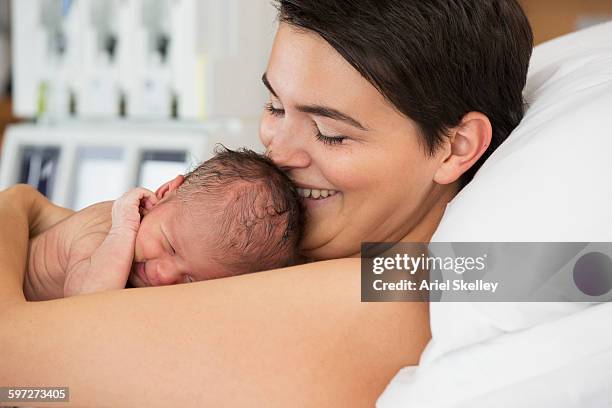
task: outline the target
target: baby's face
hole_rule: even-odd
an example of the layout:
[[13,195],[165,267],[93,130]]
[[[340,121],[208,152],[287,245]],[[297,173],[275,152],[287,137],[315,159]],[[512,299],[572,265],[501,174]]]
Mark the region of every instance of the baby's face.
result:
[[161,202],[157,205],[143,218],[136,238],[134,258],[134,262],[129,279],[130,283],[135,287],[168,285],[198,281],[221,277],[222,269],[211,261],[211,255],[210,250],[212,241],[209,232],[213,230],[213,225],[203,216],[198,218],[197,222],[189,222],[188,216],[181,211],[182,206],[175,197]]

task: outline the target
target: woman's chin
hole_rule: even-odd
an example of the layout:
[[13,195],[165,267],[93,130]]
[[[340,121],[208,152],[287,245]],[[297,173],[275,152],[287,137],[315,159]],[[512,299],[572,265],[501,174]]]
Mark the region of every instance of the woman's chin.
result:
[[307,237],[302,241],[300,253],[311,262],[333,259],[353,257],[356,252],[358,257],[360,250],[360,241],[350,242],[343,241],[333,232],[337,230],[328,228],[323,225],[314,230],[310,231],[307,228],[305,236]]

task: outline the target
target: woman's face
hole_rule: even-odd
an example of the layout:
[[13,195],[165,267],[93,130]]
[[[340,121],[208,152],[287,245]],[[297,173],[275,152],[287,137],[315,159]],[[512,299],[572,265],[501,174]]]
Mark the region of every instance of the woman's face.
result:
[[261,122],[260,137],[269,155],[279,167],[284,168],[303,194],[311,196],[304,199],[308,218],[302,253],[313,260],[352,256],[359,254],[361,241],[397,241],[405,239],[428,239],[435,226],[423,229],[422,224],[440,196],[441,187],[432,180],[441,160],[439,156],[429,157],[420,141],[416,124],[401,114],[331,46],[315,33],[280,24],[263,82],[270,89],[270,102],[264,111]]

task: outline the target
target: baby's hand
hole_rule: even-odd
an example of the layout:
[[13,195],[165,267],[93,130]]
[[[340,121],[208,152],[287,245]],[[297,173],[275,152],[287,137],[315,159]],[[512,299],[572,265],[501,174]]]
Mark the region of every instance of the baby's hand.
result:
[[132,265],[136,236],[140,226],[141,216],[150,210],[158,201],[154,193],[144,188],[136,188],[127,192],[113,203],[112,212],[112,223],[111,228],[101,245],[89,257],[74,264],[67,270],[64,286],[64,297],[106,290],[120,289],[125,287]]
[[135,188],[127,192],[114,202],[112,209],[112,225],[111,230],[117,230],[137,232],[139,228],[142,216],[146,214],[158,201],[156,195],[151,191],[144,188]]

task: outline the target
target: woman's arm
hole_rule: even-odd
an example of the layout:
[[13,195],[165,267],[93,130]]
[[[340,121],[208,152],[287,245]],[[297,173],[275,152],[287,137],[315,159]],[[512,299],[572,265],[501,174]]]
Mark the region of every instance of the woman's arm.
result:
[[7,271],[0,271],[0,309],[3,302],[23,298],[23,293],[13,290],[15,285],[24,285],[29,286],[25,276],[29,239],[43,232],[74,213],[74,211],[54,205],[33,187],[26,184],[18,184],[0,192],[0,221],[3,225],[0,231],[0,259],[7,262]]
[[332,407],[371,407],[390,379],[402,366],[416,364],[429,337],[427,305],[419,303],[361,303],[359,295],[359,260],[337,260],[287,269],[185,285],[107,292],[53,301],[13,305],[0,316],[4,328],[0,333],[0,350],[3,369],[0,373],[0,384],[70,386],[71,403],[78,406],[175,406]]
[[33,192],[36,197],[35,202],[35,217],[30,226],[30,236],[31,238],[49,229],[58,223],[69,217],[75,213],[73,210],[56,205],[49,200],[47,198],[32,187]]
[[47,230],[56,224],[67,218],[75,213],[73,210],[56,205],[50,201],[33,187],[26,184],[18,184],[0,192],[0,201],[13,206],[13,208],[17,207],[25,213],[28,217],[30,237],[35,236]]
[[360,303],[360,264],[358,259],[335,260],[261,273],[184,285],[115,291],[31,304],[24,301],[19,282],[8,279],[24,267],[27,226],[23,217],[11,223],[0,235],[0,299],[7,295],[12,301],[0,300],[0,359],[0,384],[20,386],[70,386],[71,405],[80,406],[225,406],[370,407],[399,367],[416,363],[430,335],[427,303]]
[[27,256],[29,237],[29,222],[34,219],[36,197],[32,188],[24,185],[19,185],[0,192],[0,222],[2,226],[0,230],[0,313],[2,313],[9,303],[21,302],[25,300],[22,289]]

